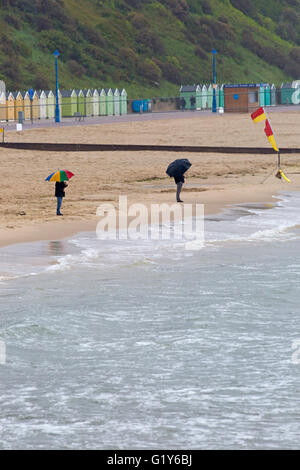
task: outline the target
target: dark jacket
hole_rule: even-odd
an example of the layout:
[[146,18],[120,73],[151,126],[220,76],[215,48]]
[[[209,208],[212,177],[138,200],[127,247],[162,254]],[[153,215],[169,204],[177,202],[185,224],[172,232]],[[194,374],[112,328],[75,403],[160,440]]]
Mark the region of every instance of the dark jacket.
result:
[[55,187],[55,197],[65,197],[65,192],[64,190],[67,185],[67,183],[65,182],[56,182]]
[[177,184],[181,182],[184,183],[184,176],[182,175],[180,176],[174,176],[175,183]]

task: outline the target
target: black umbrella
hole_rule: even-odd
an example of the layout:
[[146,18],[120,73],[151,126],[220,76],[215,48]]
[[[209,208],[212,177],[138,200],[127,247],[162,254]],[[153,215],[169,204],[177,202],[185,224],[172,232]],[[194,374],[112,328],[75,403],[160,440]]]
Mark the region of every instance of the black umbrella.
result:
[[191,166],[192,165],[188,159],[178,159],[169,164],[169,165],[166,171],[167,174],[171,177],[181,177]]

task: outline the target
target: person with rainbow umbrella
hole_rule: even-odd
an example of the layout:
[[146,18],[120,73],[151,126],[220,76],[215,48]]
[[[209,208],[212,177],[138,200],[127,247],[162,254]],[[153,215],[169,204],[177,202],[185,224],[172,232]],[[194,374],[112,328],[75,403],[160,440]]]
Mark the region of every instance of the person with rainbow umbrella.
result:
[[55,196],[57,199],[57,216],[63,216],[63,215],[60,210],[61,210],[62,200],[64,196],[65,198],[65,189],[68,185],[66,181],[69,181],[74,175],[73,173],[67,170],[59,170],[49,175],[45,180],[46,181],[55,181]]

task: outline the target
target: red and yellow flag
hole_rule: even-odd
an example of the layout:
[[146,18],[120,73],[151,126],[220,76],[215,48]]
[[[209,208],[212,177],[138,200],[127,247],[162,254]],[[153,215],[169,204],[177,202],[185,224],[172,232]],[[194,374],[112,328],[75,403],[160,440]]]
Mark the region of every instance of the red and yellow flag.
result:
[[265,124],[265,128],[264,130],[266,135],[274,150],[277,152],[279,151],[277,146],[273,131],[269,122],[267,118]]
[[266,120],[267,118],[263,106],[256,110],[256,111],[251,114],[251,117],[254,122],[260,122]]

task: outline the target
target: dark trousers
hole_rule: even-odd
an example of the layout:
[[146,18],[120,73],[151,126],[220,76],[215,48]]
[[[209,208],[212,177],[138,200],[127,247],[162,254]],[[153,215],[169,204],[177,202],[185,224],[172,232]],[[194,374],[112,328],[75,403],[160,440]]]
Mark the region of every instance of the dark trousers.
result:
[[178,183],[177,184],[176,199],[178,203],[180,200],[180,195],[183,184],[183,182],[180,182]]
[[60,213],[61,206],[62,204],[62,199],[64,198],[60,197],[57,197],[57,215],[61,214]]

